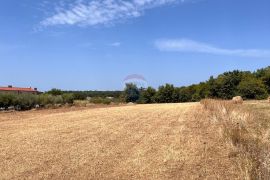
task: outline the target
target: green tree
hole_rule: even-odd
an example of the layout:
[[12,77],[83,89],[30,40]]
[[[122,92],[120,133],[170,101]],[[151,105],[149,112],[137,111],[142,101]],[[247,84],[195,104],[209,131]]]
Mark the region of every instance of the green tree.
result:
[[200,93],[204,93],[202,89],[202,86],[200,85],[190,85],[192,86],[185,87],[181,87],[179,91],[179,102],[195,102],[200,100],[201,98]]
[[180,87],[178,91],[179,93],[179,102],[188,102],[192,100],[192,93],[191,93],[189,88],[187,87],[181,87],[181,89]]
[[138,100],[140,96],[140,92],[138,88],[135,84],[131,83],[127,83],[125,88],[123,92],[123,97],[126,103],[127,102],[134,102],[138,101]]
[[244,76],[254,76],[249,72],[243,72],[236,70],[231,72],[226,72],[221,75],[219,75],[216,79],[210,78],[210,80],[208,82],[210,86],[210,96],[212,97],[226,99],[230,99],[235,96],[237,95],[237,87],[242,80]]
[[199,84],[197,88],[197,94],[198,94],[200,98],[199,100],[210,97],[210,87],[208,83],[207,82],[203,82]]
[[245,77],[240,83],[237,88],[238,90],[239,95],[240,95],[245,99],[264,99],[268,97],[268,96],[267,92],[266,87],[261,80],[259,80],[253,77]]
[[179,98],[178,99],[178,94],[176,89],[175,89],[173,85],[169,84],[164,85],[166,86],[160,86],[156,94],[156,98],[155,98],[157,102],[162,103],[168,103],[177,102]]
[[64,93],[59,89],[54,88],[52,89],[51,90],[46,93],[49,94],[56,96],[61,95]]
[[268,93],[270,93],[270,65],[269,67],[257,70],[254,74],[255,74],[257,78],[261,79],[263,83],[264,83],[267,88]]
[[266,87],[269,94],[270,94],[270,70],[266,75],[261,78],[263,82]]
[[141,95],[140,97],[141,103],[145,103],[149,104],[150,103],[154,103],[155,101],[156,90],[154,88],[150,87],[149,87],[146,89],[141,91]]

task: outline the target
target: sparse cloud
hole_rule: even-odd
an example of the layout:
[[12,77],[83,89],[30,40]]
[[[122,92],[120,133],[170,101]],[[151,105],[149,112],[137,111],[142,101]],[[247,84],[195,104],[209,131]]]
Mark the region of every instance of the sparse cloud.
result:
[[58,25],[68,25],[89,26],[104,25],[108,25],[131,18],[135,18],[143,15],[145,10],[160,6],[180,2],[178,3],[183,3],[190,0],[133,0],[129,1],[123,0],[78,0],[74,2],[67,1],[66,3],[62,3],[55,7],[55,10],[51,16],[49,16],[40,22],[41,26],[44,27]]
[[108,45],[115,47],[118,47],[122,44],[119,42],[114,42]]
[[270,49],[232,49],[222,48],[209,44],[195,41],[187,39],[162,39],[155,41],[154,46],[161,51],[182,52],[199,53],[212,54],[217,55],[238,56],[243,57],[264,58],[270,58]]

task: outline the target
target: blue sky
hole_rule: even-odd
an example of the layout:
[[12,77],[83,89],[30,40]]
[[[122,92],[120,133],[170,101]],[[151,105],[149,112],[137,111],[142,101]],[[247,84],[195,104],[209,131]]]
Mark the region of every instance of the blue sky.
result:
[[237,69],[244,70],[253,70],[270,65],[270,0],[264,0],[126,0],[9,0],[0,2],[0,60],[1,64],[0,79],[0,86],[5,86],[11,84],[15,86],[30,86],[45,90],[55,87],[63,89],[82,90],[115,90],[123,88],[123,79],[130,74],[138,74],[144,76],[150,86],[157,87],[165,83],[171,83],[177,86],[188,85],[206,80],[212,75],[217,75],[226,71]]

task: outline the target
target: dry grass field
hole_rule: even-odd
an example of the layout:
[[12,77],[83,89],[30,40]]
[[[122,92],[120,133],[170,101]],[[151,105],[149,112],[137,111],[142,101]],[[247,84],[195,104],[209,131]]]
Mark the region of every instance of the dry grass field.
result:
[[[249,163],[250,157],[243,158],[240,146],[230,143],[225,137],[223,132],[226,127],[218,123],[216,109],[209,109],[210,105],[206,103],[202,105],[198,103],[186,103],[181,104],[139,105],[90,109],[85,108],[79,109],[67,109],[4,113],[0,113],[0,179],[245,179],[252,178],[252,168],[245,167],[245,163]],[[257,102],[253,102],[242,106],[245,111],[256,110],[259,114],[261,124],[265,133],[269,130],[268,123],[270,111],[269,105]]]

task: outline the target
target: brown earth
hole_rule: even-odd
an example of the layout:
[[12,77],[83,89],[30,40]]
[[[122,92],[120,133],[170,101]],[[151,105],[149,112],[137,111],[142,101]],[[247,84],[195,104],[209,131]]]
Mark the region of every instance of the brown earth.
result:
[[187,103],[181,104],[137,105],[118,107],[89,109],[85,108],[81,109],[47,110],[22,112],[0,113],[0,179],[234,179],[238,178],[238,170],[229,154],[230,150],[220,138],[218,129],[214,128],[207,119],[207,115],[198,103]]

